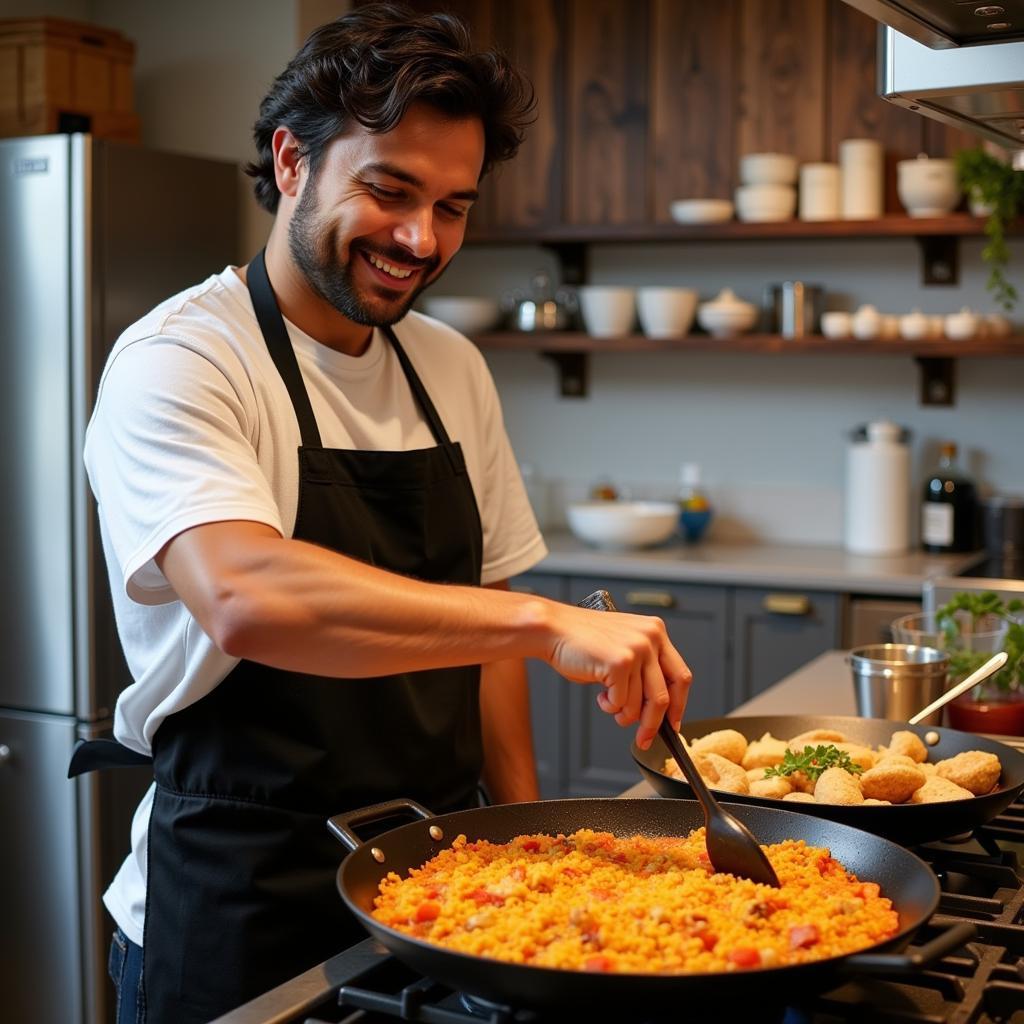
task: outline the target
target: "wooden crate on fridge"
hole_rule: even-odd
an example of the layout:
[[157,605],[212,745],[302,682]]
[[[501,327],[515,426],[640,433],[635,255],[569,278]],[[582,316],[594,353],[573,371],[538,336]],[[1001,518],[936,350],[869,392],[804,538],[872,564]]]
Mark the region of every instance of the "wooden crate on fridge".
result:
[[139,141],[139,119],[134,110],[133,81],[134,44],[118,32],[80,22],[55,18],[0,19],[0,136],[6,137],[76,131],[90,132],[101,137],[133,142]]

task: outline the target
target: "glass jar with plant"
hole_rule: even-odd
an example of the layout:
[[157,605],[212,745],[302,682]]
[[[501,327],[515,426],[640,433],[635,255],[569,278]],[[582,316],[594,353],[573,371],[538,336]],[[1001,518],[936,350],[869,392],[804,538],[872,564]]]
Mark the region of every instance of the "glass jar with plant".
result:
[[[942,632],[945,648],[950,657],[949,682],[954,683],[979,667],[996,651],[1005,650],[1009,659],[1004,667],[969,693],[949,705],[948,717],[952,727],[973,731],[1014,735],[1024,734],[1024,625],[1019,614],[1024,607],[1024,601],[1017,599],[1005,601],[996,593],[988,591],[979,593],[960,592],[935,612],[935,625]],[[976,644],[974,639],[993,633],[1002,637],[1001,642]]]
[[1006,231],[1013,221],[1024,212],[1024,171],[1016,170],[1011,164],[981,148],[958,151],[955,155],[956,170],[960,185],[971,196],[972,201],[988,211],[985,227],[988,242],[982,252],[982,256],[990,271],[987,287],[999,305],[1007,311],[1012,310],[1018,297],[1017,289],[1008,281],[1005,273],[1009,260],[1009,250],[1006,240]]

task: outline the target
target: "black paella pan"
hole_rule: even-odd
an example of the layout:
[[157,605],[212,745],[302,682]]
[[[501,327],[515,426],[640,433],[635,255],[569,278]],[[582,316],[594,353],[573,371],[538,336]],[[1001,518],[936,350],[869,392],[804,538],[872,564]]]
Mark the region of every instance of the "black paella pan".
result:
[[[337,816],[327,823],[331,831],[351,851],[337,870],[337,886],[342,899],[364,927],[396,957],[431,978],[481,998],[537,1008],[599,1007],[603,1013],[616,1010],[650,1014],[704,1001],[734,1005],[823,990],[841,982],[849,973],[904,973],[965,943],[975,932],[972,924],[958,924],[936,936],[913,955],[900,955],[937,906],[939,891],[935,876],[917,856],[885,839],[836,823],[782,809],[733,805],[729,808],[765,844],[796,838],[826,848],[861,880],[877,882],[900,916],[897,935],[864,951],[807,964],[720,974],[599,974],[510,963],[448,950],[382,925],[370,916],[381,879],[392,871],[404,877],[449,845],[460,834],[501,844],[526,833],[569,834],[583,827],[619,835],[682,836],[703,824],[703,813],[697,802],[670,800],[576,799],[476,808],[435,817],[413,801],[397,801]],[[403,810],[421,819],[386,832],[363,844],[352,829],[391,818]]]
[[[730,802],[787,809],[852,826],[906,844],[917,844],[965,833],[990,821],[1008,807],[1024,788],[1024,754],[1005,744],[971,733],[879,719],[833,716],[741,716],[683,722],[681,734],[688,742],[717,730],[734,729],[753,742],[767,732],[786,741],[808,730],[827,729],[843,732],[849,741],[869,746],[887,745],[895,731],[908,730],[922,737],[929,752],[928,761],[935,762],[973,749],[993,753],[1001,760],[1002,774],[998,787],[993,792],[968,799],[920,805],[848,806],[795,802],[731,793],[724,795]],[[668,751],[658,737],[645,752],[632,745],[633,757],[648,782],[661,796],[693,800],[693,792],[686,782],[666,774],[664,767]],[[938,735],[938,742],[930,745],[925,738],[930,732]]]

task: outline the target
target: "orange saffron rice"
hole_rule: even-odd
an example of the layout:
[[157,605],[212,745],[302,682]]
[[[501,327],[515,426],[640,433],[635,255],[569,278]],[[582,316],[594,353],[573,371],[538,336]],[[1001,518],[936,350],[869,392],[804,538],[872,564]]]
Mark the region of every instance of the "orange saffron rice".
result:
[[702,827],[685,838],[620,837],[583,829],[569,836],[522,835],[507,843],[468,842],[464,834],[404,880],[392,871],[381,882],[372,917],[393,929],[461,953],[550,968],[602,972],[653,973],[712,973],[800,964],[862,950],[892,937],[899,929],[898,915],[875,883],[861,882],[823,849],[792,840],[764,847],[781,883],[779,890],[711,870]]

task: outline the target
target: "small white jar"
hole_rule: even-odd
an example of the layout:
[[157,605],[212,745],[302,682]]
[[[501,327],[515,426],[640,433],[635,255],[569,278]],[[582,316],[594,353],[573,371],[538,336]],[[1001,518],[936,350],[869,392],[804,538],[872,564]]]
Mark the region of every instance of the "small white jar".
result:
[[827,337],[833,339],[850,337],[852,333],[852,318],[850,313],[845,311],[825,311],[821,317],[821,323],[822,333]]
[[880,315],[873,305],[861,305],[852,318],[852,332],[854,337],[860,340],[868,340],[876,338],[880,333],[882,324]]
[[978,327],[978,317],[967,307],[963,307],[959,312],[946,316],[944,323],[945,336],[953,340],[967,340],[976,334]]
[[909,313],[899,318],[899,335],[906,340],[920,340],[927,337],[929,326],[928,319],[920,310],[916,309]]

